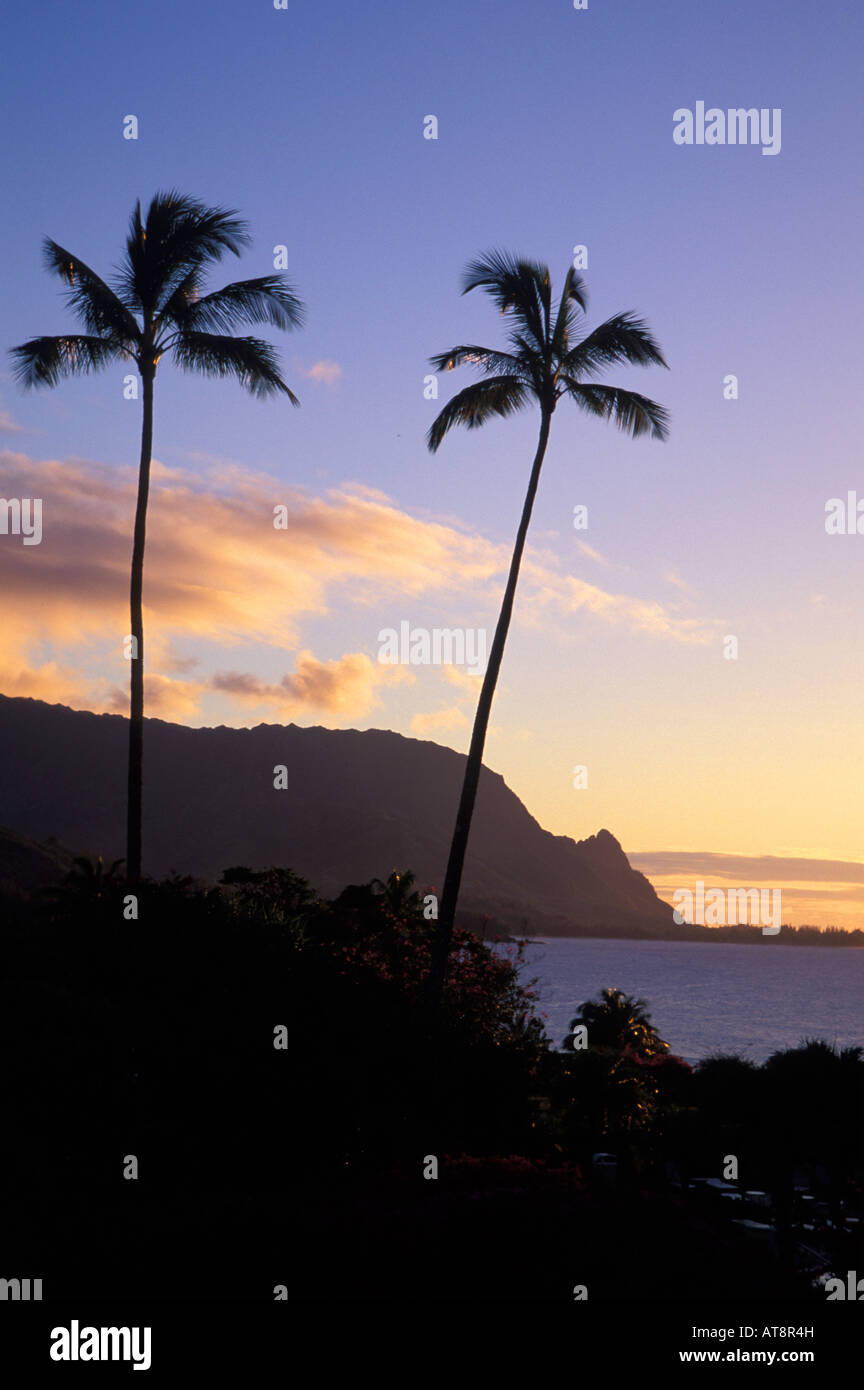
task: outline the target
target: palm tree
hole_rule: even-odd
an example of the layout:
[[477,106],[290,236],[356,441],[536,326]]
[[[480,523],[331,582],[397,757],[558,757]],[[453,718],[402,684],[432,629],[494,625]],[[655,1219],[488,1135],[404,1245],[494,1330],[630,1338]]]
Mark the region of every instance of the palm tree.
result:
[[[594,1088],[595,1101],[601,1108],[601,1132],[605,1135],[613,1130],[631,1131],[652,1124],[659,1102],[660,1090],[653,1064],[668,1057],[669,1048],[651,1021],[645,1000],[628,995],[615,987],[601,990],[601,999],[584,1001],[570,1025],[571,1032],[562,1042],[563,1051],[573,1054],[575,1069],[568,1069],[579,1085],[586,1079]],[[575,1029],[584,1025],[587,1030],[588,1050],[576,1050]]]
[[45,266],[69,287],[67,302],[87,331],[83,334],[35,337],[12,350],[17,378],[25,388],[56,385],[63,378],[98,370],[121,358],[136,363],[142,381],[143,417],[130,584],[131,634],[134,640],[131,667],[126,866],[128,880],[134,884],[140,879],[143,718],[143,569],[152,446],[154,377],[161,357],[169,351],[180,368],[220,377],[233,376],[257,398],[282,392],[296,406],[299,402],[280,376],[276,354],[270,343],[252,336],[232,337],[231,331],[244,324],[270,324],[286,331],[301,324],[304,307],[284,278],[277,274],[233,283],[208,294],[201,294],[207,266],[251,243],[246,224],[231,210],[210,206],[172,190],[155,194],[143,221],[140,201],[131,216],[125,256],[111,287],[77,257],[47,237],[43,247]]
[[52,891],[60,900],[87,903],[101,901],[119,886],[119,871],[124,860],[118,859],[106,866],[101,855],[94,861],[86,856],[75,856],[69,871],[61,885]]
[[628,995],[616,988],[604,988],[599,1001],[589,1000],[580,1005],[579,1014],[570,1023],[571,1034],[564,1041],[564,1050],[573,1050],[572,1036],[578,1026],[586,1026],[591,1046],[609,1048],[617,1052],[627,1051],[643,1060],[665,1055],[668,1051],[668,1044],[661,1039],[648,1014],[646,1000]]
[[415,888],[415,874],[409,870],[400,873],[393,869],[386,882],[376,878],[372,880],[370,885],[374,892],[394,915],[402,916],[417,912],[421,905],[420,894]]
[[632,313],[617,314],[586,335],[574,340],[587,304],[583,279],[570,267],[556,311],[553,307],[550,273],[545,265],[493,250],[468,265],[462,283],[462,294],[483,287],[508,321],[508,351],[462,344],[429,360],[438,372],[467,363],[480,367],[485,375],[452,398],[437,416],[426,437],[430,452],[436,452],[449,430],[458,424],[477,429],[494,416],[507,417],[532,402],[540,407],[540,431],[503,600],[478,703],[446,873],[430,978],[430,1000],[434,1005],[441,997],[490,713],[510,622],[522,555],[554,411],[560,398],[566,395],[590,415],[612,421],[634,438],[647,433],[660,440],[667,437],[668,415],[663,407],[636,392],[591,380],[603,368],[616,364],[667,365],[646,324]]

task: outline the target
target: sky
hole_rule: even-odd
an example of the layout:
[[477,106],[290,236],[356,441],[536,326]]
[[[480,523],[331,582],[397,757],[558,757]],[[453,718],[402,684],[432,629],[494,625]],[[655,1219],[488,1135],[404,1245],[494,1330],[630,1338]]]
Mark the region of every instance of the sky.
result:
[[[288,277],[309,308],[302,331],[270,334],[301,408],[159,365],[145,594],[148,713],[191,725],[279,723],[391,729],[466,750],[480,681],[459,665],[383,665],[378,657],[385,628],[493,630],[540,422],[533,412],[450,435],[434,456],[423,439],[436,412],[472,369],[440,377],[438,401],[423,397],[429,356],[461,341],[502,344],[501,318],[482,292],[460,297],[460,272],[475,254],[498,246],[546,262],[559,285],[578,245],[587,248],[588,328],[624,309],[642,314],[662,346],[670,368],[615,370],[603,378],[660,400],[672,416],[669,441],[634,440],[562,403],[556,412],[484,757],[547,829],[579,839],[606,825],[665,897],[695,881],[783,887],[784,920],[864,926],[862,535],[826,533],[826,502],[864,491],[855,403],[860,392],[861,10],[844,2],[591,0],[583,11],[564,0],[444,0],[432,7],[245,0],[130,6],[84,1],[65,14],[22,6],[5,18],[0,83],[4,98],[2,348],[72,327],[60,284],[41,268],[40,241],[48,234],[107,276],[120,257],[134,201],[171,187],[242,212],[254,240],[242,257],[214,268],[211,285],[272,272],[275,246],[287,247]],[[43,499],[42,543],[0,533],[0,691],[99,710],[125,710],[128,581],[141,403],[124,399],[124,366],[24,395],[5,355],[0,364],[0,497]],[[781,111],[781,146],[675,143],[676,113],[698,107]],[[122,138],[127,115],[138,117],[138,139]],[[587,507],[588,529],[574,530],[574,507]]]

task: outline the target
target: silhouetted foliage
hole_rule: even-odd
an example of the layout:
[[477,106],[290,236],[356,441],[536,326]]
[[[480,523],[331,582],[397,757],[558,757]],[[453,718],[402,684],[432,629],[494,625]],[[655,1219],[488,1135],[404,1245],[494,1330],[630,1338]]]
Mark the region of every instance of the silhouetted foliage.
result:
[[[0,1182],[53,1211],[44,1260],[60,1260],[80,1288],[83,1248],[92,1253],[97,1284],[132,1241],[141,1270],[165,1279],[165,1246],[184,1229],[203,1269],[225,1268],[256,1243],[299,1252],[307,1279],[325,1288],[333,1252],[387,1287],[399,1278],[431,1279],[437,1260],[457,1289],[519,1255],[517,1281],[533,1268],[538,1289],[570,1278],[574,1241],[601,1291],[605,1286],[603,1231],[630,1232],[629,1252],[677,1279],[681,1267],[713,1294],[732,1276],[754,1291],[767,1266],[730,1240],[728,1216],[690,1195],[686,1211],[670,1205],[667,1174],[720,1176],[724,1154],[740,1156],[743,1183],[772,1193],[784,1256],[770,1277],[808,1293],[794,1262],[801,1174],[835,1215],[810,1222],[826,1259],[854,1260],[848,1216],[861,1211],[863,1059],[857,1047],[840,1052],[817,1040],[776,1054],[761,1068],[735,1057],[710,1057],[693,1071],[656,1035],[645,1002],[612,989],[577,1012],[589,1031],[585,1050],[553,1050],[540,1025],[533,991],[520,983],[521,946],[502,949],[457,930],[441,1010],[423,1006],[435,932],[408,872],[354,886],[327,902],[291,870],[231,867],[214,888],[182,875],[139,885],[139,919],[125,920],[119,866],[74,864],[61,893],[0,931],[0,1045],[9,1061],[0,1074]],[[597,1150],[615,1155],[618,1187],[606,1192],[591,1168]],[[6,1238],[7,1254],[33,1241],[24,1203]],[[139,1158],[141,1181],[124,1184],[120,1168],[127,1153]],[[421,1177],[428,1154],[440,1164],[437,1183]],[[652,1248],[661,1229],[669,1235],[662,1252]],[[87,1213],[87,1240],[76,1215]]]

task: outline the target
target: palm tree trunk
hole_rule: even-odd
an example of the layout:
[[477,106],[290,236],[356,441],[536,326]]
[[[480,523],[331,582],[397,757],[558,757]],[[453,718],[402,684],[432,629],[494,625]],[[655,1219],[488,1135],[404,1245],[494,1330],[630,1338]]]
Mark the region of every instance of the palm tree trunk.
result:
[[436,937],[433,949],[428,994],[430,1004],[434,1007],[440,1002],[445,981],[456,908],[478,785],[489,718],[511,618],[522,555],[549,435],[551,413],[543,409],[539,438],[511,563],[507,584],[478,703],[445,879]]
[[131,662],[126,861],[127,879],[133,885],[138,883],[141,875],[143,722],[144,714],[143,678],[144,670],[143,626],[143,571],[152,448],[154,372],[142,370],[143,400],[142,438],[134,532],[130,592],[131,634],[135,641],[135,651]]

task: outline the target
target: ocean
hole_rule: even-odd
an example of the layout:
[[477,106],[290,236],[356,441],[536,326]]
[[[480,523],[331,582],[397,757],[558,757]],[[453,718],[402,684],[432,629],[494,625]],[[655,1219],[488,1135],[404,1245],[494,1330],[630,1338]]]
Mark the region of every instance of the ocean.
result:
[[585,939],[552,939],[527,945],[522,980],[537,979],[538,1010],[554,1046],[559,1047],[580,1004],[611,985],[646,1001],[652,1021],[673,1052],[692,1064],[714,1052],[732,1052],[761,1063],[776,1049],[794,1046],[807,1037],[817,1037],[840,1046],[864,1045],[864,949],[775,945],[770,939],[755,946],[715,943]]

